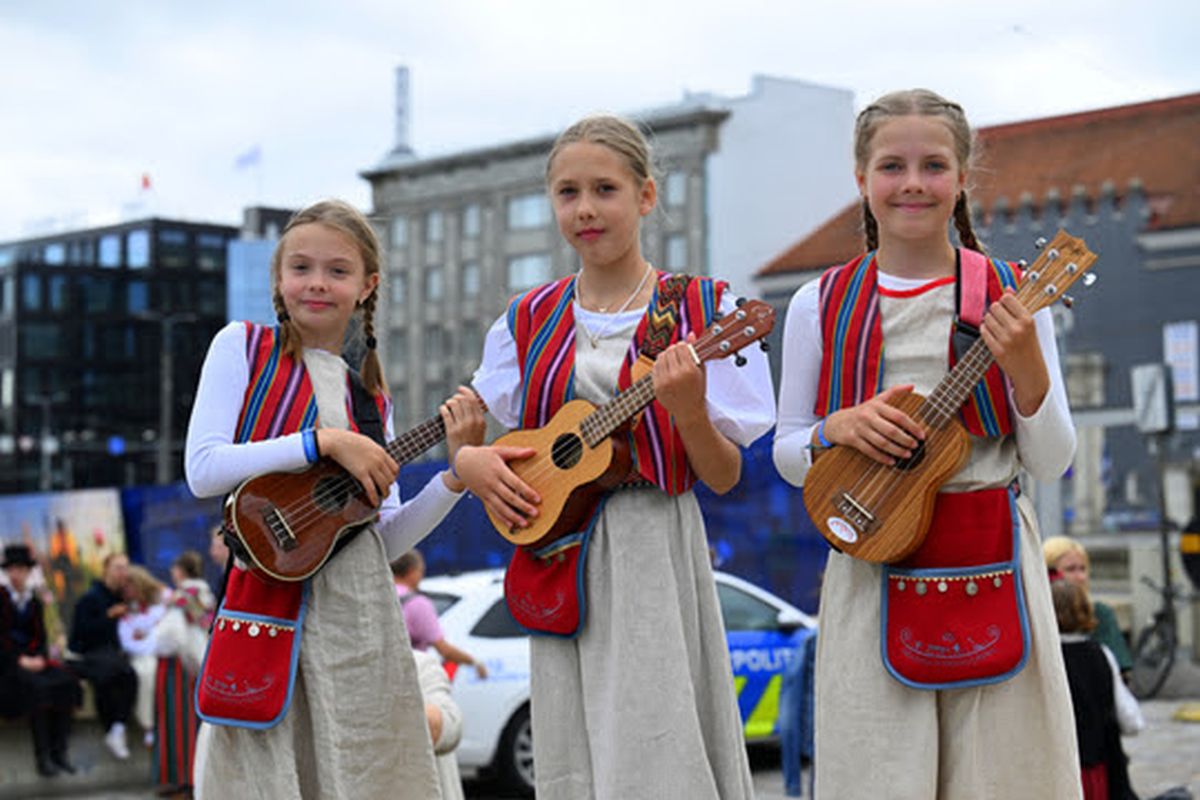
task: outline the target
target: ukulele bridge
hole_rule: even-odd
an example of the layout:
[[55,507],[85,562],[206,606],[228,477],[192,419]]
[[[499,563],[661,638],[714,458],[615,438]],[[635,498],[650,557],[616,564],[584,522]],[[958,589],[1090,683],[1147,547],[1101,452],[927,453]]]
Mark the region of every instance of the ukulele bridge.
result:
[[287,552],[298,546],[298,540],[287,524],[282,515],[274,505],[269,505],[263,509],[262,514],[264,522],[280,547]]
[[836,502],[835,506],[844,519],[864,534],[877,523],[876,517],[863,505],[847,492],[842,492]]

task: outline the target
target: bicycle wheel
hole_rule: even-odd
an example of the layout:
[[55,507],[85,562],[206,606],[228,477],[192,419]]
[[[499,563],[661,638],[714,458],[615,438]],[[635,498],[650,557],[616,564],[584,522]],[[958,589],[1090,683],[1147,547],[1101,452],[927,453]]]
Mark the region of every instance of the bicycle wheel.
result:
[[1131,689],[1134,695],[1140,699],[1151,698],[1159,692],[1166,680],[1172,668],[1176,650],[1175,629],[1165,620],[1157,620],[1152,626],[1142,631],[1138,638],[1134,648],[1131,681]]

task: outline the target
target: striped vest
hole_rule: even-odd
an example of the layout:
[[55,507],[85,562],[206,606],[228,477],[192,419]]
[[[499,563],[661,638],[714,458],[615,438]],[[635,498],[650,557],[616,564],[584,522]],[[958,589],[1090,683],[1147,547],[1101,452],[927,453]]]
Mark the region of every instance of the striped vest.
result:
[[[245,322],[249,371],[250,377],[235,435],[235,442],[260,441],[316,427],[318,422],[317,402],[304,362],[295,360],[283,350],[277,328]],[[379,409],[380,419],[385,420],[390,412],[390,402],[385,393],[379,393],[374,399]],[[347,414],[352,430],[359,431],[354,416],[348,375],[346,393]]]
[[[506,321],[516,344],[522,384],[520,420],[522,428],[529,429],[545,426],[561,406],[574,398],[575,323],[573,313],[575,275],[530,290],[510,301]],[[671,422],[669,413],[656,401],[649,406],[631,435],[631,448],[636,472],[671,495],[685,492],[695,483],[696,477],[690,467],[682,440]],[[678,310],[677,323],[667,344],[681,341],[690,331],[699,335],[715,318],[725,283],[698,277],[691,280]],[[653,298],[638,326],[619,373],[617,389],[622,390],[632,385],[632,368],[650,329],[650,316],[656,306],[659,287],[669,273],[659,272]]]
[[[819,418],[863,402],[882,389],[885,344],[882,335],[875,255],[873,250],[845,264],[828,269],[820,279],[819,307],[823,346],[822,363],[814,412]],[[975,436],[993,438],[1010,434],[1012,427],[1004,375],[994,362],[959,412],[960,418],[968,432]],[[1020,270],[1012,263],[988,258],[986,299],[990,302],[997,300],[1006,288],[1016,289]],[[953,367],[955,355],[949,347],[949,366]]]

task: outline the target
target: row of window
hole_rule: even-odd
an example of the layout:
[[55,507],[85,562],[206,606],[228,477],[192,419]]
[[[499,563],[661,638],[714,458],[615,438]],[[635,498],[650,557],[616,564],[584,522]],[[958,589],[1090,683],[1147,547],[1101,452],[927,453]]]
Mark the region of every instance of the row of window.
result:
[[[115,232],[102,235],[43,244],[11,245],[0,249],[0,268],[16,263],[111,268],[146,269],[152,264],[151,230],[139,228],[122,233]],[[201,231],[193,234],[186,230],[173,228],[161,228],[156,231],[152,260],[157,267],[179,269],[194,266],[207,271],[223,270],[226,264],[226,246],[229,235]]]
[[[506,285],[509,292],[517,292],[550,280],[553,275],[550,254],[541,253],[518,256],[509,259],[507,268]],[[421,277],[423,300],[436,302],[444,299],[446,293],[445,270],[440,264],[424,268]],[[478,297],[482,288],[482,275],[480,265],[477,261],[467,261],[459,269],[459,298],[466,299]],[[401,305],[407,301],[409,273],[402,271],[392,272],[389,281],[389,295],[392,305]]]
[[[424,328],[422,338],[423,354],[423,363],[439,363],[447,361],[455,356],[448,331],[440,325],[430,325]],[[409,340],[408,331],[402,328],[396,328],[389,331],[387,355],[389,364],[389,371],[396,382],[409,367]],[[458,347],[457,356],[464,361],[476,361],[481,357],[483,342],[483,329],[477,321],[466,321],[456,325]]]
[[[545,192],[539,191],[509,197],[506,204],[506,225],[508,230],[526,230],[543,228],[551,223],[553,216],[549,200]],[[685,206],[687,199],[687,173],[675,170],[666,176],[661,196],[666,206],[673,208]],[[424,213],[421,221],[424,241],[428,243],[441,242],[445,240],[447,212],[441,209],[433,209]],[[481,208],[478,203],[465,205],[459,212],[459,234],[462,239],[474,239],[479,237],[481,232]],[[406,246],[409,241],[410,222],[407,216],[399,215],[392,219],[390,234],[390,246],[396,248]]]
[[[224,285],[220,280],[178,281],[114,280],[109,277],[26,274],[20,279],[20,309],[25,312],[41,312],[64,313],[74,311],[90,313],[134,314],[152,309],[167,310],[195,310],[201,314],[222,315],[225,309]],[[11,280],[0,281],[0,308],[7,312],[12,311]],[[157,295],[157,303],[152,303],[153,295]]]

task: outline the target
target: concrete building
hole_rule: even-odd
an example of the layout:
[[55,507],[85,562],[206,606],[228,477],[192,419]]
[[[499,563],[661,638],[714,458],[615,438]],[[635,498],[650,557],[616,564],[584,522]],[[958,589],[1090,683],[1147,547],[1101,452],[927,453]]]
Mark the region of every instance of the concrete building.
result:
[[[361,173],[372,185],[373,213],[389,253],[379,329],[385,367],[396,404],[396,428],[401,431],[426,416],[477,367],[485,332],[515,292],[578,269],[576,255],[558,234],[544,186],[545,161],[555,136],[547,135],[430,158],[415,157],[408,142],[407,71],[398,71],[397,142],[379,164]],[[750,294],[752,269],[854,196],[848,144],[853,120],[851,92],[785,79],[756,76],[750,94],[737,98],[691,93],[679,103],[630,115],[650,131],[658,169],[659,209],[643,223],[643,251],[648,260],[663,268],[726,277],[740,294]]]

